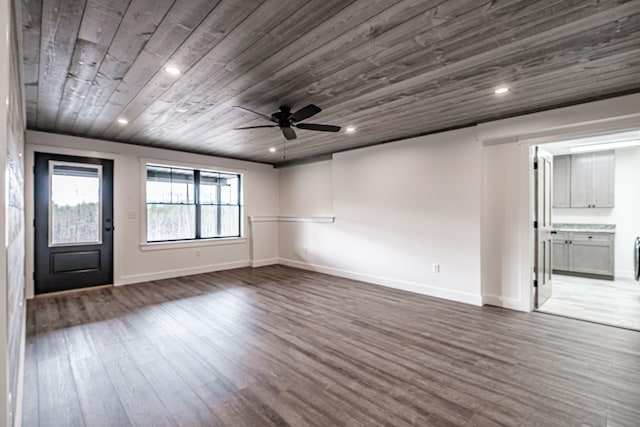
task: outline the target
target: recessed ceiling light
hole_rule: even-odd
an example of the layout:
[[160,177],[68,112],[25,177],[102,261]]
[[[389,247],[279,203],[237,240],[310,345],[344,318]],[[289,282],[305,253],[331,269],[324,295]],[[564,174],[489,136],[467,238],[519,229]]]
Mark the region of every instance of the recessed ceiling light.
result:
[[351,126],[350,126],[345,129],[346,133],[354,133],[356,129],[355,127]]
[[129,124],[129,121],[127,119],[123,118],[118,118],[117,121],[117,123],[121,125],[125,125]]
[[507,87],[505,86],[497,88],[494,92],[494,94],[499,95],[505,94],[511,90]]
[[175,111],[179,113],[183,113],[188,112],[188,109],[183,107],[178,107],[180,108],[176,108]]
[[276,152],[276,148],[274,147],[270,147],[269,150],[269,152],[274,153]]
[[177,75],[181,74],[181,73],[180,69],[177,68],[172,66],[168,66],[164,68],[166,72],[173,75]]

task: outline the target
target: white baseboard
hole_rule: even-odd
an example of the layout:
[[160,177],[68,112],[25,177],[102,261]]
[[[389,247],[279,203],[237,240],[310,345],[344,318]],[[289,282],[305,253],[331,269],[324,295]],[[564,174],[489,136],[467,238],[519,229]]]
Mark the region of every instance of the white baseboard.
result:
[[270,258],[272,259],[267,259],[255,260],[251,262],[251,267],[255,267],[253,268],[265,266],[278,264],[279,261],[278,258]]
[[331,267],[318,265],[292,260],[279,258],[279,263],[287,266],[304,269],[360,281],[430,296],[460,302],[479,306],[483,305],[481,296],[468,293],[460,292],[426,285],[419,283],[405,281],[362,273],[339,269]]
[[27,322],[26,313],[26,302],[24,305],[22,326],[19,361],[18,374],[18,381],[15,399],[16,403],[15,407],[14,422],[13,426],[18,427],[22,426],[23,405],[24,399],[24,375],[26,351],[26,326]]
[[159,272],[140,274],[135,275],[123,276],[113,285],[116,286],[126,285],[155,280],[159,280],[184,276],[185,276],[238,268],[247,267],[252,264],[248,261],[240,261],[236,262],[213,264],[204,266],[167,270]]
[[623,279],[634,279],[635,277],[635,272],[631,270],[616,270],[615,273],[615,278],[618,279],[618,278]]
[[507,298],[494,295],[483,295],[482,297],[483,305],[489,305],[508,309],[520,311],[529,312],[530,311],[528,307],[523,307],[523,302],[519,299]]

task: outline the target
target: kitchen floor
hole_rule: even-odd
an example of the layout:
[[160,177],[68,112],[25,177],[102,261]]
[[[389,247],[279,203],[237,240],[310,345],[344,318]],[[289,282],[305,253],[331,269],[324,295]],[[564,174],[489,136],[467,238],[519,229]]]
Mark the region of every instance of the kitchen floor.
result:
[[553,275],[552,296],[537,311],[584,320],[632,329],[640,330],[640,282],[630,279],[620,279],[613,281],[593,279],[561,275]]

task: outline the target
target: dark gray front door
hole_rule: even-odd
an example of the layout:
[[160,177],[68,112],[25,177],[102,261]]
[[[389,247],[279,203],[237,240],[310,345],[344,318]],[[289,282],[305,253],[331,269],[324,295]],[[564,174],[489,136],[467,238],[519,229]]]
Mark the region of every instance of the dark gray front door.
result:
[[35,199],[34,203],[35,213],[35,293],[37,294],[109,284],[113,281],[113,161],[101,159],[41,153],[35,153]]

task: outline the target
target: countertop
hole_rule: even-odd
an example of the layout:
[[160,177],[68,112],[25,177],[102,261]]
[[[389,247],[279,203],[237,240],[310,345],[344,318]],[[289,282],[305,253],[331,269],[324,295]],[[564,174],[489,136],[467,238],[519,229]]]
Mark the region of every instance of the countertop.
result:
[[561,223],[557,223],[553,225],[553,230],[563,232],[576,232],[599,233],[605,233],[614,234],[616,231],[616,224],[583,224]]

